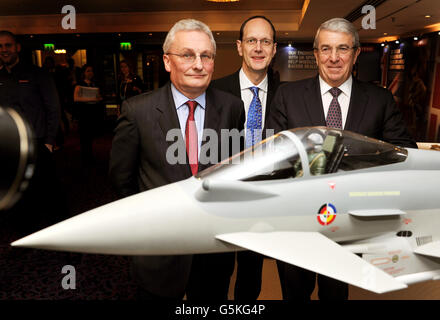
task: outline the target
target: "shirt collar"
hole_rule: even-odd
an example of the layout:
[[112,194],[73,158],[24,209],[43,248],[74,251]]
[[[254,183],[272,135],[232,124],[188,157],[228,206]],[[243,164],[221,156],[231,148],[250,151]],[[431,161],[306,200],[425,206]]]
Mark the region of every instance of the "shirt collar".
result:
[[193,100],[197,102],[199,106],[205,109],[206,105],[206,92],[203,92],[201,95],[194,99],[190,99],[184,95],[171,83],[171,89],[176,108],[177,109],[178,109],[184,105],[188,100]]
[[6,69],[5,70],[9,73],[11,73],[12,69],[18,65],[19,63],[19,58],[18,56],[16,61],[12,66],[6,67],[6,65],[2,64],[0,66],[0,70]]
[[[346,96],[350,96],[352,85],[353,80],[351,74],[350,77],[342,84],[338,87]],[[320,84],[321,95],[323,95],[329,91],[332,87],[328,84],[319,76],[319,80]]]
[[241,90],[248,89],[251,87],[257,87],[265,92],[267,92],[268,81],[268,77],[266,73],[266,75],[262,81],[257,85],[253,84],[248,78],[244,72],[242,68],[241,67],[239,74],[240,86]]

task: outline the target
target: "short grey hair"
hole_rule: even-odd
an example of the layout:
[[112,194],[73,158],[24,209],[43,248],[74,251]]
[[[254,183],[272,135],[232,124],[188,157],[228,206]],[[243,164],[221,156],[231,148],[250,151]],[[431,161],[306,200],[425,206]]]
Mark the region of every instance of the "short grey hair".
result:
[[216,52],[216,43],[212,33],[209,27],[204,23],[200,21],[193,19],[182,19],[174,24],[174,25],[170,30],[167,35],[163,44],[163,49],[164,53],[167,53],[171,46],[174,40],[176,33],[180,31],[200,31],[205,33],[209,38],[212,44],[214,51],[214,55]]
[[342,18],[333,18],[321,24],[316,33],[313,45],[315,49],[318,48],[318,37],[321,30],[326,30],[336,32],[343,32],[352,35],[353,41],[353,47],[358,48],[360,47],[359,36],[357,30],[353,24],[347,20]]

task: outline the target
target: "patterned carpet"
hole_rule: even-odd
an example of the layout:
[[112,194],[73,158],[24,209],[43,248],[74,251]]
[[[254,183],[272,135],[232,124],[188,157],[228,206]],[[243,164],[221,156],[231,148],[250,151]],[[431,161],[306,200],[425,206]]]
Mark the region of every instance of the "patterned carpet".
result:
[[[0,300],[112,300],[130,300],[134,298],[135,287],[129,276],[129,257],[68,253],[40,250],[14,248],[10,247],[9,243],[27,234],[17,228],[17,222],[10,219],[0,220]],[[75,122],[71,131],[65,140],[63,147],[54,154],[57,167],[57,174],[66,197],[69,209],[68,216],[73,216],[117,199],[107,178],[109,153],[111,145],[113,122],[108,124],[94,143],[95,165],[86,167],[81,165],[79,142]],[[75,267],[76,288],[67,290],[62,287],[63,277],[72,276],[71,272],[62,273],[62,268],[67,265]],[[41,226],[49,226],[49,222],[41,221]]]

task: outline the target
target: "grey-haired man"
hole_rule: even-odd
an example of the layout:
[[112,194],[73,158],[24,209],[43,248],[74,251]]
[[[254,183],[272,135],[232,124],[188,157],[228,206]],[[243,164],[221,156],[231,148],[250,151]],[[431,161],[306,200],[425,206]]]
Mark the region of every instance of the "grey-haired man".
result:
[[[154,92],[133,97],[124,102],[123,112],[118,120],[111,152],[110,174],[113,184],[123,197],[188,178],[212,164],[200,164],[199,157],[204,129],[215,130],[219,138],[221,129],[230,130],[234,129],[243,130],[244,110],[241,100],[229,94],[216,89],[208,88],[214,68],[215,42],[211,32],[204,23],[191,19],[185,19],[176,23],[169,32],[163,44],[165,69],[170,73],[170,82]],[[188,300],[227,300],[229,282],[233,269],[233,253],[222,254],[134,257],[132,267],[133,275],[138,284],[139,298],[152,299],[182,299],[186,292]],[[187,150],[186,163],[171,164],[167,159],[167,150],[173,143],[184,143],[183,150]],[[176,141],[167,141],[167,133],[176,128],[180,133]],[[218,161],[221,160],[222,151],[218,150]]]
[[[416,144],[408,132],[391,93],[386,89],[367,83],[359,81],[352,77],[352,70],[360,51],[359,37],[356,28],[347,20],[340,18],[335,18],[322,23],[316,34],[314,44],[315,57],[320,74],[316,77],[289,83],[280,86],[275,96],[269,117],[267,127],[273,129],[277,132],[288,129],[310,126],[326,126],[349,130],[401,146],[417,148]],[[284,298],[291,300],[309,300],[315,286],[316,274],[298,267],[277,261],[281,280]],[[348,285],[318,274],[318,295],[321,300],[348,300]]]

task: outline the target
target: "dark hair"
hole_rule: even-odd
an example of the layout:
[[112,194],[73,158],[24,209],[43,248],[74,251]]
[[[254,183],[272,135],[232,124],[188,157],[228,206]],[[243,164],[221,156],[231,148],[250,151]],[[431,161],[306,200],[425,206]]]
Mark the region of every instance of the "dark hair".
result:
[[123,63],[127,65],[129,69],[130,74],[132,71],[132,67],[130,63],[126,60],[124,60],[126,59],[122,60],[119,62],[119,66],[120,65]]
[[84,64],[81,68],[81,77],[83,80],[85,76],[85,72],[88,67],[91,67],[93,70],[93,66],[90,64],[86,64],[88,63]]
[[0,32],[0,36],[7,36],[11,37],[14,41],[16,43],[17,43],[17,39],[15,35],[15,34],[12,33],[12,32],[5,30],[1,30]]
[[[43,64],[44,67],[55,67],[55,59],[51,56],[46,56],[46,57]],[[50,64],[50,66],[47,65]]]
[[240,29],[240,33],[239,40],[241,41],[243,40],[243,36],[245,25],[250,21],[258,18],[262,19],[266,21],[270,24],[271,27],[273,32],[273,41],[276,42],[276,31],[272,22],[267,18],[268,17],[256,15],[258,16],[253,16],[245,20],[242,24]]
[[67,64],[68,62],[69,67],[73,67],[75,63],[74,59],[71,57],[67,59]]

